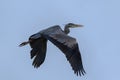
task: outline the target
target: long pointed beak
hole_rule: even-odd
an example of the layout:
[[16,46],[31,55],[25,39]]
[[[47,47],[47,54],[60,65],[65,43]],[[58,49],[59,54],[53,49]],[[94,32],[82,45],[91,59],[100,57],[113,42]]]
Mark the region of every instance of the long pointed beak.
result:
[[79,27],[83,27],[83,25],[79,24],[74,24],[73,28]]

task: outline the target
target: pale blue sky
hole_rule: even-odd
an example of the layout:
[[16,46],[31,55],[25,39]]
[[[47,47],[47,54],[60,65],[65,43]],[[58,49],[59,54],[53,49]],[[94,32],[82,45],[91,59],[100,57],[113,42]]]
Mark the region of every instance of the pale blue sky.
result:
[[[0,58],[0,80],[120,80],[120,1],[118,0],[0,0],[0,38],[1,51]],[[31,35],[37,32],[50,26],[56,25],[57,24],[61,26],[63,28],[64,24],[69,23],[67,22],[79,23],[84,25],[84,27],[82,28],[72,29],[70,35],[76,38],[79,44],[79,47],[82,55],[83,63],[85,69],[87,73],[85,76],[79,77],[75,76],[70,65],[66,59],[63,53],[51,43],[49,41],[48,43],[48,47],[46,59],[44,63],[45,64],[42,64],[40,68],[36,69],[30,64],[32,64],[32,60],[30,60],[29,51],[30,53],[30,48],[31,47],[27,46],[21,48],[17,46],[23,41],[26,41],[29,37]]]

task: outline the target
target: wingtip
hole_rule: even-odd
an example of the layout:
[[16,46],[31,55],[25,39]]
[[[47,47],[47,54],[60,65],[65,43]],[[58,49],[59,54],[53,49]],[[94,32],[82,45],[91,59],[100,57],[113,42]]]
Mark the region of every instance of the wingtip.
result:
[[86,73],[84,69],[81,70],[73,72],[78,76],[82,76],[83,74],[83,77]]

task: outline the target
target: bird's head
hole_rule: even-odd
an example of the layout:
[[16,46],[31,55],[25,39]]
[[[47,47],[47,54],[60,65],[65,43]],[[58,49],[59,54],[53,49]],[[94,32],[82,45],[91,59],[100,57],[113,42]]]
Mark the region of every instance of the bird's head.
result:
[[83,25],[71,23],[69,23],[65,25],[66,27],[71,28],[83,27]]

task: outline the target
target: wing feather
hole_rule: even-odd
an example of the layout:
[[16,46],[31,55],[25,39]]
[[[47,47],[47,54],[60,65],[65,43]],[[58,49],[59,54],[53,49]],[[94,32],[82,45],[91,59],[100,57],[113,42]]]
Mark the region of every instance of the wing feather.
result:
[[[31,40],[30,45],[32,49],[30,53],[31,53],[31,60],[33,57],[34,59],[32,65],[37,68],[44,62],[46,54],[47,40],[44,38],[43,37],[37,38],[35,39],[33,36],[28,39]],[[34,57],[35,57],[36,58],[34,58]]]
[[49,40],[61,50],[65,55],[67,59],[71,65],[73,70],[74,70],[74,73],[78,75],[79,73],[79,75],[83,74],[84,75],[85,74],[85,70],[84,70],[81,57],[79,49],[78,44],[76,41],[76,39],[71,37],[67,35],[63,32],[59,30],[58,29],[58,33],[53,34],[53,33],[48,35],[44,34],[45,37]]

